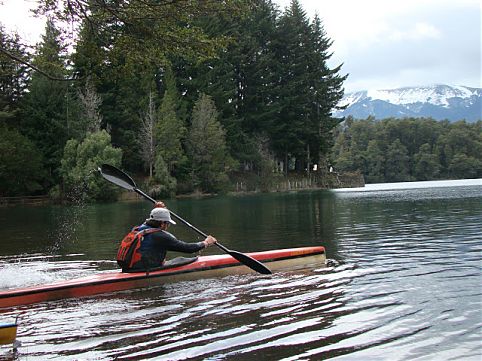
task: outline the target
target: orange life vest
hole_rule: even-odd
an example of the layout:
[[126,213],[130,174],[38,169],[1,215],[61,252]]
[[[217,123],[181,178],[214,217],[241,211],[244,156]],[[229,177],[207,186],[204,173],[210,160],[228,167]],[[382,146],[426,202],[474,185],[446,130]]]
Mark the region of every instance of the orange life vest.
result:
[[140,229],[140,227],[134,227],[122,240],[118,250],[117,257],[117,263],[123,270],[132,268],[133,265],[139,261],[140,261],[142,256],[139,250],[142,241],[145,235],[156,232],[161,231],[161,228],[150,228]]

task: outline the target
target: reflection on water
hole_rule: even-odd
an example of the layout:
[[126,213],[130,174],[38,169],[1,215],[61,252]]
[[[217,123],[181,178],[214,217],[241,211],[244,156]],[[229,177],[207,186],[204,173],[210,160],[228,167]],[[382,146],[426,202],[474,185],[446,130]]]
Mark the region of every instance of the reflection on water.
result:
[[[246,251],[320,244],[327,246],[328,256],[338,262],[333,266],[278,273],[271,276],[241,275],[169,284],[155,288],[123,292],[82,299],[71,299],[1,310],[1,319],[10,320],[20,314],[19,339],[23,342],[18,354],[19,359],[99,360],[148,359],[171,360],[321,360],[330,358],[355,360],[481,360],[482,300],[481,280],[482,186],[397,191],[393,190],[370,192],[311,192],[215,198],[196,201],[168,201],[175,211],[202,229],[217,236],[230,248]],[[10,210],[8,214],[0,209],[0,219],[5,225],[1,239],[14,233],[16,212],[38,216],[44,224],[32,224],[38,235],[21,228],[14,243],[2,241],[0,279],[12,266],[17,273],[49,274],[65,278],[116,267],[111,260],[118,239],[131,225],[144,219],[150,207],[142,202],[85,207],[79,219],[83,227],[76,227],[66,244],[61,243],[55,254],[49,253],[52,240],[49,235],[58,225],[63,209],[51,208]],[[176,233],[187,239],[195,238],[188,230],[178,227]],[[12,355],[10,349],[1,349],[0,357]]]

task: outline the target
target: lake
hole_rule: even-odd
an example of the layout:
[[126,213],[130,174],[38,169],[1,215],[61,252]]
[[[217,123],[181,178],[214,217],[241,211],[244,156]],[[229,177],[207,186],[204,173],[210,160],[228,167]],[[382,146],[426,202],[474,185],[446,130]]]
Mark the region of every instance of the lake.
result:
[[[6,346],[0,347],[0,359],[39,360],[308,360],[481,360],[482,353],[482,183],[480,179],[454,183],[417,182],[409,185],[369,185],[363,189],[265,194],[165,201],[172,210],[205,232],[215,235],[226,247],[244,252],[303,246],[325,245],[330,263],[309,269],[281,272],[268,276],[250,274],[172,283],[149,289],[135,290],[79,299],[68,299],[0,310],[0,322],[9,322],[19,316],[18,339],[22,344],[16,353]],[[114,259],[119,241],[132,226],[142,222],[151,210],[148,201],[95,205],[18,207],[0,208],[0,290],[83,276],[117,268]],[[182,240],[197,241],[196,234],[181,225],[169,229]],[[219,249],[211,246],[204,254],[217,254]]]

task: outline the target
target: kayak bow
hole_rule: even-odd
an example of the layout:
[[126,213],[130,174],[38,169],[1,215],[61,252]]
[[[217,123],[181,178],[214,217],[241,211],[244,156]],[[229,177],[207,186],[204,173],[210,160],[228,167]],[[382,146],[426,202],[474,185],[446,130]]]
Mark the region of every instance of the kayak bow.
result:
[[[67,298],[74,298],[138,288],[150,287],[169,282],[202,278],[206,278],[239,273],[255,273],[250,269],[245,267],[238,261],[229,255],[211,255],[200,257],[191,263],[150,272],[124,273],[119,271],[102,273],[87,277],[64,281],[60,281],[50,284],[10,290],[0,291],[0,308],[22,305]],[[252,258],[269,265],[271,270],[287,270],[299,267],[317,266],[324,265],[326,260],[324,247],[317,246],[248,253]]]

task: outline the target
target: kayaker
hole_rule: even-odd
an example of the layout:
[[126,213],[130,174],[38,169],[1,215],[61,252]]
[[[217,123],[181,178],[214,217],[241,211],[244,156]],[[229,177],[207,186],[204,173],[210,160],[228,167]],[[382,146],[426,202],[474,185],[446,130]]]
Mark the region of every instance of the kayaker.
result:
[[149,218],[141,225],[136,229],[141,230],[148,230],[144,236],[137,253],[140,254],[140,259],[134,263],[130,269],[123,271],[135,271],[152,270],[161,267],[164,263],[167,251],[172,251],[186,253],[195,253],[212,245],[218,241],[210,235],[200,242],[194,243],[190,243],[179,240],[167,230],[171,224],[176,224],[171,218],[170,213],[163,202],[157,202],[154,209],[151,210]]

